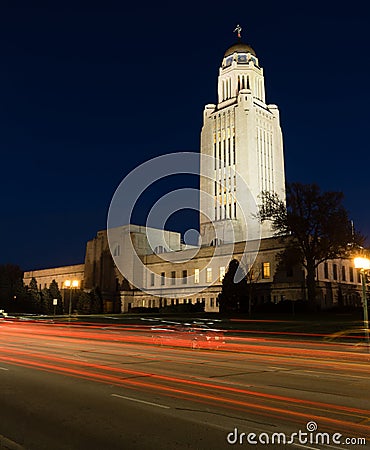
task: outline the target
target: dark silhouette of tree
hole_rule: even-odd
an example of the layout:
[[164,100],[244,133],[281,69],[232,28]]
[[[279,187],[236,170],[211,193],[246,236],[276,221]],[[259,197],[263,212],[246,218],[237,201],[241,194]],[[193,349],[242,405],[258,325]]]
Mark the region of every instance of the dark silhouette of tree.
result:
[[26,291],[23,282],[23,272],[19,266],[11,264],[0,265],[0,309],[12,312],[18,311],[22,306],[26,297]]
[[32,278],[28,288],[28,300],[30,303],[30,307],[36,312],[42,312],[42,301],[41,294],[38,288],[37,281],[33,276]]
[[91,314],[98,314],[103,312],[103,306],[101,294],[99,289],[98,288],[94,288],[90,293],[91,301]]
[[48,288],[44,288],[41,292],[41,307],[42,313],[47,314],[52,314],[53,312],[53,304],[52,297]]
[[247,295],[248,301],[247,299],[248,307],[248,315],[251,316],[252,314],[253,298],[256,290],[257,284],[261,277],[261,270],[256,266],[252,266],[248,271],[245,276],[247,291]]
[[297,258],[306,270],[306,282],[308,299],[313,306],[316,299],[316,269],[319,264],[329,259],[334,259],[347,256],[354,245],[362,245],[364,239],[359,233],[354,233],[346,210],[342,204],[344,194],[340,192],[322,192],[316,184],[291,183],[287,185],[286,195],[287,205],[282,201],[276,193],[266,192],[261,193],[262,204],[260,208],[260,221],[270,220],[276,235],[281,237],[286,241],[287,245],[294,248],[297,252]]
[[[55,310],[56,314],[63,314],[63,310],[62,297],[58,284],[55,280],[52,280],[52,281],[49,287],[50,294],[53,302],[55,298],[56,300],[57,298],[57,304]],[[53,306],[53,312],[54,310],[54,304]]]
[[[246,279],[244,270],[241,268],[238,260],[234,259],[230,261],[227,272],[226,272],[222,282],[222,290],[218,297],[219,307],[221,313],[236,312],[248,312],[248,284]],[[241,281],[235,282],[235,275],[239,269],[243,272],[236,277]]]
[[88,292],[80,291],[79,295],[78,295],[76,307],[78,314],[90,314],[91,312],[91,296]]

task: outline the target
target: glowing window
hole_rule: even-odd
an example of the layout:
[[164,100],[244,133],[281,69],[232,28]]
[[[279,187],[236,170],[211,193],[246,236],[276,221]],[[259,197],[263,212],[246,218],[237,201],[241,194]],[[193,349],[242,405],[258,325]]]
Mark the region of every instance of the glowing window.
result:
[[270,278],[271,274],[271,270],[270,263],[268,262],[263,262],[262,265],[262,276],[264,279],[269,278]]
[[212,268],[207,268],[206,275],[206,282],[208,283],[212,282]]
[[225,274],[225,267],[220,267],[219,270],[219,278],[222,283],[223,278],[224,280]]
[[195,269],[194,274],[194,283],[197,284],[200,282],[200,271],[199,269]]

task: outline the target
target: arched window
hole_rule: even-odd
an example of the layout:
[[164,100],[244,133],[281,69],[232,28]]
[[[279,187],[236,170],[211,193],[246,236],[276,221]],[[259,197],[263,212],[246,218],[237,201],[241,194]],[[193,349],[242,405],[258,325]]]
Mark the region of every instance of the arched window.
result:
[[156,246],[154,250],[154,253],[159,254],[166,252],[166,250],[164,246],[160,245],[158,246]]

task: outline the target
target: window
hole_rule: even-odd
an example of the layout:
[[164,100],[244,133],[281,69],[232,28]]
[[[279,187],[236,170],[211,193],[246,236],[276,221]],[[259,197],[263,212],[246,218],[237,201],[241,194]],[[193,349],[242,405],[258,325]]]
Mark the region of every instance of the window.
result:
[[210,307],[213,308],[214,306],[214,298],[210,298]]
[[151,273],[150,280],[150,285],[153,286],[154,286],[155,282],[155,274],[153,273]]
[[165,272],[161,272],[161,285],[165,285]]
[[183,270],[182,273],[182,282],[183,284],[187,284],[187,270]]
[[176,273],[177,272],[173,271],[171,273],[171,285],[175,285],[176,283]]
[[338,279],[337,264],[333,264],[333,279],[336,280]]
[[350,282],[353,282],[354,280],[354,274],[353,267],[349,267],[349,274]]
[[342,266],[342,281],[346,281],[346,270],[345,266]]
[[324,262],[324,278],[328,279],[329,277],[328,263],[326,262]]
[[270,263],[268,262],[263,262],[262,265],[262,277],[263,279],[270,278],[271,274]]
[[163,253],[165,252],[165,248],[161,245],[157,246],[156,246],[154,250],[154,253],[159,254]]
[[206,275],[206,282],[208,283],[212,282],[212,268],[207,268]]
[[219,270],[219,278],[222,283],[222,281],[225,275],[225,267],[220,267]]
[[212,240],[210,244],[212,246],[217,246],[222,245],[222,240],[218,238],[216,238]]
[[113,256],[117,257],[120,256],[120,246],[121,245],[117,244],[114,249],[113,254]]
[[197,284],[200,282],[200,271],[199,269],[195,269],[194,274],[194,283]]

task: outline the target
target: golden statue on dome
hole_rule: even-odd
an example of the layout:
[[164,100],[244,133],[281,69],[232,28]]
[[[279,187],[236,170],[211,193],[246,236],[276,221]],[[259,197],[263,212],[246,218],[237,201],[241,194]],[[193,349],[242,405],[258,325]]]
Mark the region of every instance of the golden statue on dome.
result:
[[238,39],[241,39],[241,35],[242,27],[238,24],[234,30],[233,32],[235,32],[233,33],[237,32],[237,35]]

